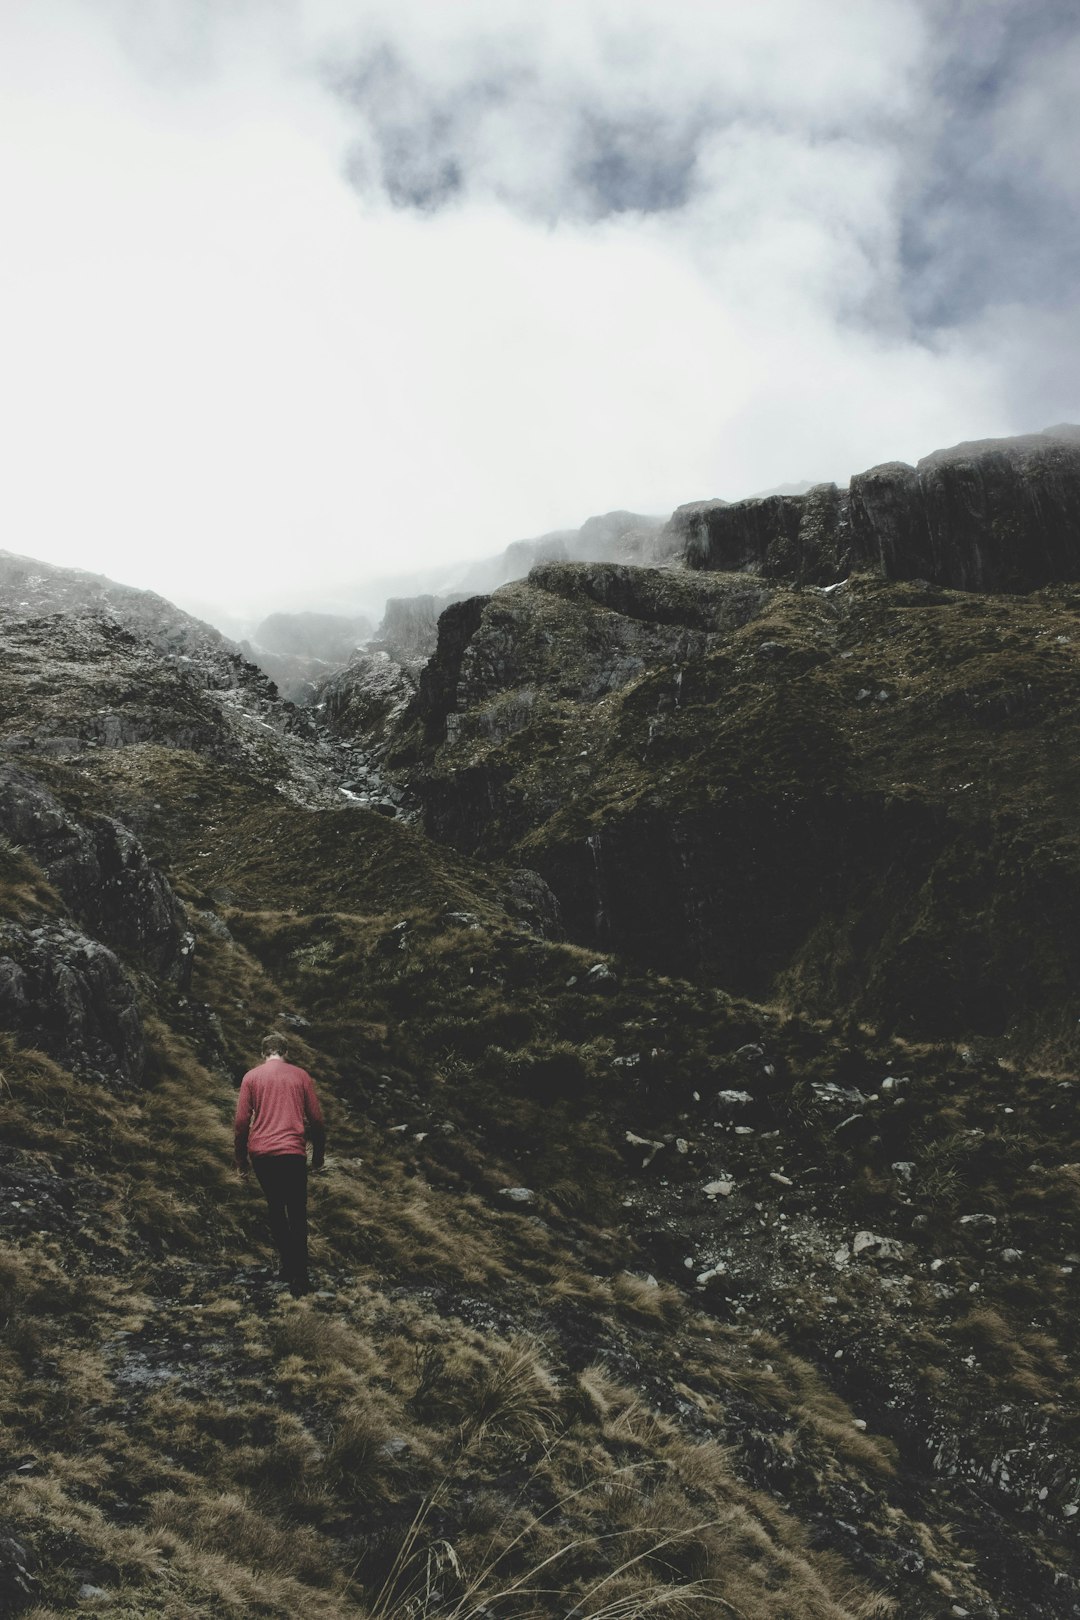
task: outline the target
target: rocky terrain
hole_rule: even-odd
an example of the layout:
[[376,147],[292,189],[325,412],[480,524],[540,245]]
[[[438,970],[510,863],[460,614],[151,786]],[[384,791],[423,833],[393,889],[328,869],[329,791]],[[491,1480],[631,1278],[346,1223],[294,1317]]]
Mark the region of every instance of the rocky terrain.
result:
[[[781,559],[757,503],[681,510],[664,532],[671,567],[548,560],[522,581],[443,611],[435,656],[413,673],[386,653],[322,708],[296,709],[220,637],[156,598],[21,559],[3,558],[0,685],[0,1220],[0,1613],[404,1617],[695,1614],[788,1620],[1064,1620],[1078,1612],[1080,1178],[1074,928],[1078,594],[1065,525],[1076,453],[1062,434],[931,459],[893,481],[892,534],[962,487],[967,528],[937,529],[938,578],[883,544],[837,580]],[[228,1172],[234,1090],[266,1027],[279,1024],[316,1077],[330,1118],[330,1160],[311,1188],[317,1294],[295,1302],[275,1286],[259,1197]],[[719,512],[767,539],[734,564],[704,545]],[[800,496],[795,538],[827,507],[851,526],[857,479],[844,497]],[[1048,525],[1038,559],[1017,518]]]
[[963,591],[1023,592],[1080,576],[1080,427],[1063,424],[1036,434],[1003,440],[964,443],[923,458],[915,468],[899,462],[877,466],[852,478],[846,491],[832,484],[817,485],[802,496],[776,496],[730,504],[720,501],[693,503],[676,511],[660,545],[671,541],[691,568],[743,570],[796,583],[835,584],[853,570],[868,570],[892,579],[919,579]]
[[290,701],[319,706],[329,695],[332,718],[357,695],[366,712],[372,695],[385,687],[388,662],[405,673],[395,676],[400,691],[412,693],[419,671],[436,648],[438,619],[447,606],[477,592],[489,591],[526,575],[539,561],[560,560],[653,562],[671,550],[662,520],[620,511],[589,518],[579,529],[564,530],[509,544],[499,555],[443,570],[452,583],[435,592],[423,588],[431,569],[411,580],[404,574],[397,583],[410,593],[388,595],[377,630],[365,616],[278,612],[265,619],[238,649],[274,680],[281,694]]

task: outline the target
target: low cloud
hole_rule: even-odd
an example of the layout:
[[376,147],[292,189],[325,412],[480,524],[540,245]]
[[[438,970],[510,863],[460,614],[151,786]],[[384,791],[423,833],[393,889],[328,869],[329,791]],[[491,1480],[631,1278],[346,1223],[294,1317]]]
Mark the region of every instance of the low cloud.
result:
[[10,127],[0,150],[0,187],[10,239],[0,310],[6,365],[2,429],[13,469],[1,492],[6,546],[252,616],[280,604],[338,606],[361,577],[483,553],[617,505],[660,513],[687,499],[832,476],[963,438],[1030,428],[1079,414],[1068,260],[1078,181],[1068,157],[1076,114],[1068,95],[1075,40],[1059,7],[917,5],[914,0],[781,0],[765,8],[587,0],[538,8],[508,0],[374,4],[39,0],[5,15],[0,77]]

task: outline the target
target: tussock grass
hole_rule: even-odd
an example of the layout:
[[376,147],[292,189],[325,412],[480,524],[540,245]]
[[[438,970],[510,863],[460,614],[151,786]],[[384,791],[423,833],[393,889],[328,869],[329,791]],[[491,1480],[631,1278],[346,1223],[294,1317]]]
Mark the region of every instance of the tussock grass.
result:
[[[1017,1305],[975,1244],[960,1245],[953,1217],[977,1206],[1066,1246],[1078,1205],[1080,1149],[1053,1109],[1064,1072],[1035,1081],[941,1047],[884,1040],[852,1020],[813,1022],[526,933],[500,902],[500,880],[392,825],[344,811],[308,816],[218,764],[130,749],[89,761],[82,791],[132,815],[183,891],[198,938],[191,995],[139,981],[149,1053],[146,1088],[123,1096],[74,1079],[50,1060],[0,1040],[6,1139],[31,1190],[0,1259],[0,1455],[10,1470],[3,1517],[37,1556],[43,1617],[70,1611],[84,1579],[108,1587],[118,1613],[514,1620],[547,1616],[737,1615],[743,1620],[872,1620],[898,1610],[898,1592],[842,1556],[835,1521],[849,1513],[871,1546],[914,1545],[959,1595],[979,1554],[969,1522],[918,1524],[903,1459],[874,1428],[856,1429],[863,1401],[912,1368],[925,1411],[977,1414],[991,1380],[1048,1418],[1073,1395],[1066,1281],[1059,1276]],[[718,1089],[751,1085],[757,1138],[781,1131],[777,1147],[748,1146],[731,1206],[708,1206],[718,1243],[728,1221],[764,1268],[779,1196],[767,1173],[787,1153],[814,1172],[785,1191],[785,1211],[843,1229],[898,1217],[893,1159],[911,1159],[912,1268],[932,1242],[955,1259],[957,1290],[980,1280],[973,1313],[926,1291],[914,1330],[897,1314],[875,1339],[880,1290],[870,1270],[808,1272],[806,1303],[761,1277],[742,1318],[725,1294],[692,1294],[666,1225],[717,1171],[703,1137]],[[235,1085],[266,1026],[287,1018],[331,1117],[331,1162],[311,1188],[312,1256],[325,1295],[296,1303],[275,1293],[254,1268],[270,1259],[261,1198],[229,1173]],[[811,1081],[871,1089],[887,1071],[912,1075],[904,1106],[875,1122],[878,1142],[839,1143]],[[626,1129],[669,1140],[648,1177],[623,1154]],[[738,1054],[747,1042],[768,1047],[771,1077]],[[78,773],[58,767],[50,780],[72,795]],[[1024,1107],[1023,1123],[1002,1125],[1005,1098]],[[534,1200],[511,1207],[501,1189],[524,1185]],[[925,1580],[901,1595],[910,1610],[927,1596]],[[656,1213],[623,1212],[626,1189]],[[968,1353],[990,1370],[960,1381]],[[725,1165],[736,1145],[726,1135],[713,1143]],[[16,854],[2,872],[30,881]]]

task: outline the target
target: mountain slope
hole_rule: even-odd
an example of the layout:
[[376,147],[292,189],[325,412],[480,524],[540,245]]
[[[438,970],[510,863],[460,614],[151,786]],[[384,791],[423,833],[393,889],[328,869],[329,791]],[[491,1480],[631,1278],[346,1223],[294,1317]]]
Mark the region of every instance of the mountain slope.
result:
[[818,1016],[843,1008],[907,1033],[1068,1041],[1075,1026],[1080,855],[1075,828],[1080,701],[1080,595],[1065,584],[1020,598],[959,593],[856,576],[841,587],[799,589],[741,574],[671,575],[644,570],[562,565],[535,570],[528,581],[448,611],[412,717],[389,758],[422,799],[427,831],[461,849],[534,865],[557,894],[570,937],[758,997],[779,997]]
[[[32,614],[9,595],[0,694],[5,842],[0,851],[0,1003],[4,1009],[3,1494],[0,1595],[36,1620],[95,1601],[126,1614],[428,1615],[694,1612],[756,1619],[1072,1615],[1080,1472],[1075,1291],[1080,1152],[1060,1001],[1009,1002],[1015,1041],[952,1023],[936,1042],[855,1022],[859,998],[814,933],[850,921],[851,953],[896,962],[876,908],[906,902],[914,851],[938,850],[941,888],[993,815],[948,788],[996,726],[1006,793],[1040,852],[1055,838],[1067,778],[1044,741],[1072,712],[1068,594],[983,602],[862,579],[830,595],[739,578],[555,564],[530,582],[450,610],[415,714],[395,736],[400,768],[453,849],[340,793],[343,748],[325,742],[239,663],[184,666],[90,604]],[[295,1303],[273,1289],[260,1201],[227,1171],[235,1086],[267,1025],[286,1026],[328,1106],[332,1160],[312,1190],[318,1295]],[[692,887],[692,864],[648,865],[690,795],[708,837],[720,812],[744,835],[704,853],[752,896],[819,800],[840,822],[867,799],[890,840],[858,849],[866,885],[822,901],[841,865],[805,880],[806,840],[784,856],[793,887],[748,965],[723,941],[750,926]],[[950,757],[928,694],[1011,689],[1035,686],[1030,727],[974,703]],[[910,716],[854,686],[881,663],[892,686],[914,669]],[[1033,911],[1032,956],[1064,947],[1052,912]],[[938,929],[954,912],[931,883],[923,905]],[[908,779],[916,810],[887,808]],[[920,837],[891,837],[909,812]],[[829,847],[823,809],[811,853]]]

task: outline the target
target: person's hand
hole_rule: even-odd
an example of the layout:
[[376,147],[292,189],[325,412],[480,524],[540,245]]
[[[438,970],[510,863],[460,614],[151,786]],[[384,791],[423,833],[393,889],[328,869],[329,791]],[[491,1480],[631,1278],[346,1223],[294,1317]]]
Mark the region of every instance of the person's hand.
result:
[[311,1169],[313,1173],[323,1173],[325,1169],[325,1161],[322,1159],[317,1160],[313,1159],[311,1165]]
[[250,1177],[250,1165],[239,1166],[235,1166],[238,1179],[242,1182],[247,1182]]

